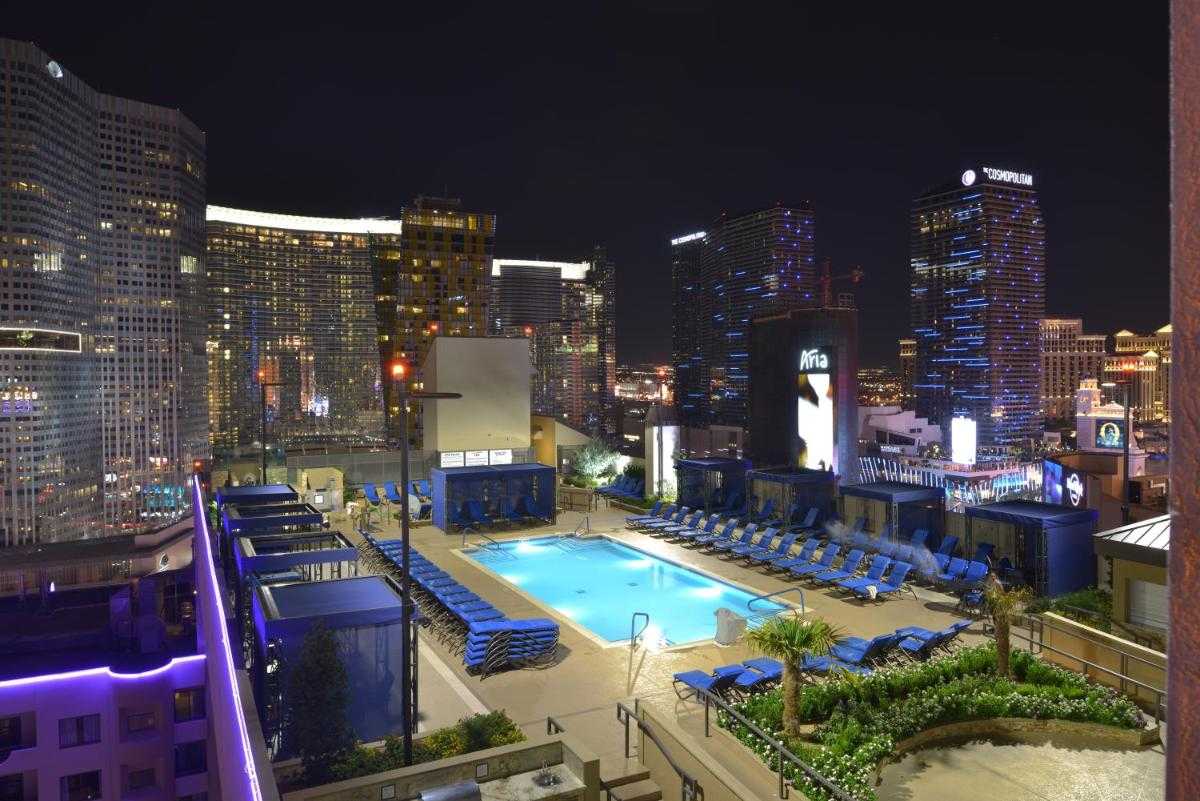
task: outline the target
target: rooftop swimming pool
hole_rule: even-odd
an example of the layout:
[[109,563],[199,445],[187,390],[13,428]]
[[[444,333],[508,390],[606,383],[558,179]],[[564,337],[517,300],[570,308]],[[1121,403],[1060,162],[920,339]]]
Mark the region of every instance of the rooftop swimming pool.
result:
[[683,566],[604,537],[580,538],[558,536],[503,542],[496,546],[468,549],[463,553],[547,606],[608,642],[628,641],[632,615],[636,612],[649,613],[651,626],[647,639],[671,646],[713,638],[716,627],[715,610],[725,607],[745,617],[771,615],[789,607],[767,601],[758,601],[749,609],[753,594]]

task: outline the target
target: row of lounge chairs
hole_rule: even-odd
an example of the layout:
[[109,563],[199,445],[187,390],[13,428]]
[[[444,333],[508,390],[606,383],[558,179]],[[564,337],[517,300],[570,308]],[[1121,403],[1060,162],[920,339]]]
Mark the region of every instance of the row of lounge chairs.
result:
[[514,499],[507,496],[499,496],[493,509],[489,509],[479,499],[466,499],[452,515],[451,524],[461,530],[477,529],[481,527],[494,527],[499,524],[511,525],[515,523],[525,525],[533,522],[550,523],[551,520],[537,513],[532,498],[525,494]]
[[[373,483],[368,482],[363,484],[363,492],[368,502],[372,508],[378,508],[386,504],[402,505],[404,500],[394,481],[383,482],[383,495],[381,496],[378,487]],[[428,480],[415,480],[410,482],[410,494],[416,498],[418,507],[414,510],[410,501],[410,514],[415,514],[415,519],[425,520],[430,518],[432,511],[432,506]]]
[[611,483],[595,490],[596,495],[612,499],[641,500],[644,494],[645,484],[643,480],[625,476],[620,476]]
[[[514,666],[551,661],[556,653],[559,633],[558,623],[548,619],[510,619],[487,601],[464,586],[447,573],[410,546],[410,576],[420,609],[441,641],[463,658],[464,664],[469,671],[486,675]],[[364,532],[366,551],[362,554],[365,563],[375,569],[398,575],[402,563],[401,542],[381,541]]]
[[[842,673],[869,675],[876,669],[890,664],[922,661],[937,653],[950,653],[958,641],[958,637],[971,625],[971,621],[958,621],[937,632],[913,625],[869,639],[849,637],[839,640],[826,655],[807,655],[800,667],[803,674],[827,676]],[[729,700],[739,700],[753,693],[768,689],[782,679],[783,665],[776,660],[760,657],[737,664],[717,667],[710,674],[697,669],[673,674],[673,686],[680,699],[699,698],[704,694],[718,695]]]

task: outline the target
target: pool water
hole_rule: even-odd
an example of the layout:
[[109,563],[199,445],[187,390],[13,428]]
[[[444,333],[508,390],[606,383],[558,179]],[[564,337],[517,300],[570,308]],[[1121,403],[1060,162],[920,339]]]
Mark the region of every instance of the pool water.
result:
[[503,542],[497,547],[470,549],[464,553],[552,609],[609,642],[628,641],[633,612],[648,612],[652,628],[648,629],[646,640],[667,646],[712,639],[716,629],[715,610],[725,607],[744,617],[760,617],[782,611],[785,607],[768,601],[756,601],[752,610],[748,606],[754,595],[688,568],[603,537],[580,539],[569,537],[552,537]]

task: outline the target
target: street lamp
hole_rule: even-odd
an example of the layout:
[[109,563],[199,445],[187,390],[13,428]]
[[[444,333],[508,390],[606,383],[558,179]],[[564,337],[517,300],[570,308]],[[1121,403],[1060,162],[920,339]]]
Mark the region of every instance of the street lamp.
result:
[[1123,391],[1122,396],[1125,424],[1123,438],[1123,481],[1121,514],[1123,524],[1130,523],[1129,465],[1130,455],[1130,440],[1132,435],[1131,426],[1130,381],[1125,380],[1114,382],[1103,382],[1102,387],[1110,388],[1121,387]]
[[262,453],[261,466],[261,485],[266,485],[267,450],[266,429],[266,391],[268,387],[276,387],[285,385],[281,382],[265,382],[266,372],[263,368],[258,371],[258,376],[260,387],[260,398]]
[[412,764],[412,735],[415,722],[416,690],[412,677],[411,652],[411,640],[412,612],[410,578],[409,487],[409,444],[407,435],[408,417],[407,403],[411,399],[457,399],[462,397],[461,393],[421,392],[408,392],[407,387],[408,367],[406,363],[397,360],[391,367],[392,378],[398,384],[397,401],[399,406],[401,459],[401,531],[402,549],[401,572],[402,615],[401,628],[403,633],[401,647],[402,665],[401,682],[404,694],[403,721],[403,742],[404,762],[406,766]]

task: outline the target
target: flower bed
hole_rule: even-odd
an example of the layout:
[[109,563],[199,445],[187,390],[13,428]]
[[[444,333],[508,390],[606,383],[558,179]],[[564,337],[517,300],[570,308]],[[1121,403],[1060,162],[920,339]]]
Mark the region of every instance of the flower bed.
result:
[[[785,738],[782,732],[782,699],[780,691],[766,692],[735,705],[739,712],[762,729],[783,740],[794,753],[855,798],[874,800],[872,778],[879,761],[892,754],[896,743],[929,728],[947,723],[992,718],[1023,718],[1080,721],[1133,730],[1145,726],[1141,711],[1127,698],[1110,689],[1089,683],[1083,676],[1049,664],[1023,651],[1012,652],[1013,680],[997,677],[994,644],[958,650],[956,654],[915,665],[880,670],[870,677],[847,675],[802,690],[800,710],[802,720],[817,724],[809,741]],[[721,713],[717,721],[770,765],[771,749],[745,727]],[[813,801],[827,799],[828,795],[788,765],[785,771]]]

